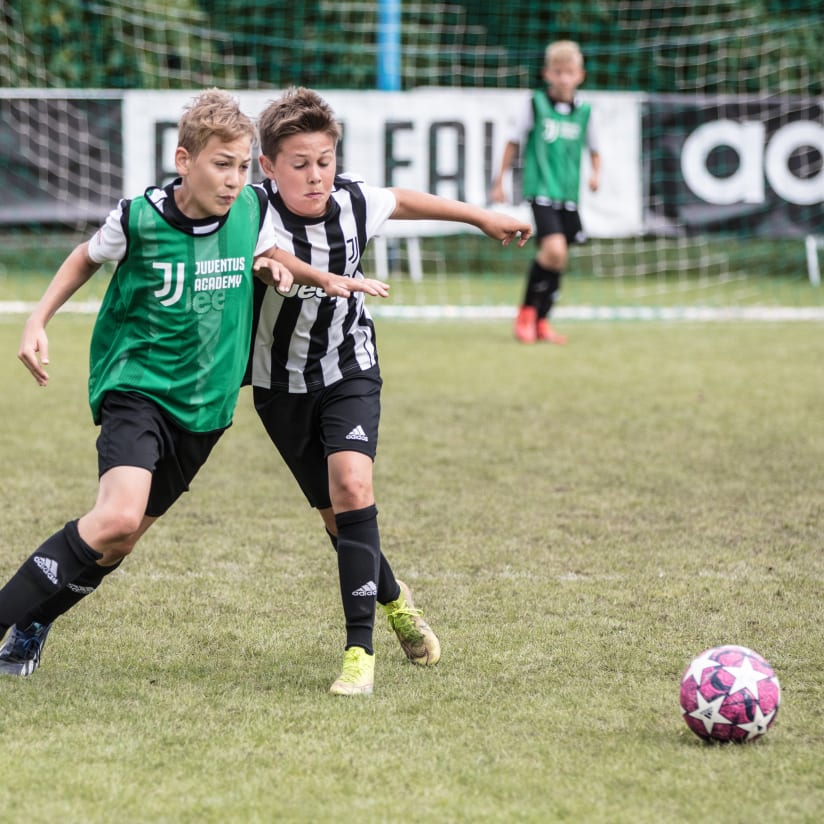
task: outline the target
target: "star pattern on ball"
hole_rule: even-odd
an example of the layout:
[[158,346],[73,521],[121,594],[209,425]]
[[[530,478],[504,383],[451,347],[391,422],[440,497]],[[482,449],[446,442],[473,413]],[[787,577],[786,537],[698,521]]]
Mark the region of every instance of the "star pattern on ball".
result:
[[682,680],[685,681],[691,676],[697,685],[701,685],[702,674],[705,669],[718,666],[718,662],[708,653],[711,651],[706,651],[692,661]]
[[740,723],[736,726],[748,732],[748,738],[753,738],[765,733],[777,711],[773,710],[765,716],[762,711],[760,705],[756,704],[755,706],[754,719],[750,722],[744,723]]
[[758,683],[763,680],[770,678],[770,674],[757,671],[753,667],[750,657],[745,657],[739,666],[726,665],[724,669],[733,676],[735,680],[729,690],[729,694],[733,694],[744,689],[748,689],[752,695],[758,698]]
[[699,720],[703,723],[708,736],[712,733],[715,724],[731,725],[733,722],[721,715],[720,709],[726,698],[726,694],[719,695],[711,701],[707,701],[699,691],[696,696],[698,707],[688,715]]

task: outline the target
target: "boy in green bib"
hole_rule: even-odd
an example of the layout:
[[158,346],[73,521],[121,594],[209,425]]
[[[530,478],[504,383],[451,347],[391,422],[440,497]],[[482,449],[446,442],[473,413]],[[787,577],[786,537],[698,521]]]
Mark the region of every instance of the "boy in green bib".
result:
[[27,676],[37,668],[51,623],[92,591],[122,562],[149,527],[183,494],[232,419],[247,360],[253,309],[253,274],[270,286],[287,291],[295,280],[347,298],[354,288],[385,296],[385,286],[377,281],[359,281],[316,271],[278,249],[265,198],[246,181],[256,127],[230,94],[214,89],[199,95],[181,117],[175,162],[178,178],[165,187],[149,187],[143,196],[120,201],[98,232],[68,255],[24,327],[18,356],[42,387],[48,384],[49,342],[44,328],[56,312],[106,261],[118,262],[94,326],[90,350],[89,399],[94,422],[101,426],[97,442],[99,487],[97,500],[89,512],[66,525],[40,545],[0,591],[0,674]]
[[560,289],[561,276],[567,262],[569,245],[585,239],[578,208],[582,154],[586,147],[590,153],[592,170],[588,183],[592,192],[598,189],[601,162],[591,108],[576,97],[576,92],[584,77],[583,57],[577,44],[570,41],[558,41],[547,46],[543,74],[546,87],[532,93],[505,147],[500,170],[493,183],[491,195],[494,202],[504,202],[503,177],[514,161],[519,145],[524,146],[523,196],[531,203],[539,248],[529,272],[524,300],[516,318],[514,332],[517,339],[524,343],[543,341],[564,345],[567,338],[551,328],[548,318]]

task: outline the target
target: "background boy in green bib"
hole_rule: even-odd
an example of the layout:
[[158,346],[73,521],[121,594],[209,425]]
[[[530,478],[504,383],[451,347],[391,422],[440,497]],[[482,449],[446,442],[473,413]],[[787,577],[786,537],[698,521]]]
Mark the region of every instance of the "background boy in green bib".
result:
[[213,88],[197,97],[181,118],[175,164],[180,177],[166,187],[150,187],[142,197],[121,201],[92,239],[77,246],[60,267],[24,328],[18,355],[40,385],[47,386],[49,354],[45,327],[54,314],[107,260],[118,264],[97,317],[90,348],[89,400],[94,420],[101,428],[97,442],[99,489],[93,509],[48,538],[24,563],[0,591],[0,635],[8,631],[0,651],[0,674],[26,676],[36,670],[51,623],[92,591],[114,570],[146,531],[187,488],[222,433],[230,425],[247,362],[253,307],[253,271],[266,284],[288,291],[294,277],[283,261],[293,263],[298,281],[347,298],[354,289],[385,296],[385,284],[317,272],[278,249],[265,198],[246,182],[256,128],[231,95]]
[[494,202],[504,202],[503,176],[513,163],[519,145],[524,146],[523,195],[531,203],[539,247],[529,272],[524,300],[516,318],[514,331],[517,339],[526,344],[540,340],[564,345],[567,339],[551,328],[548,318],[560,288],[561,276],[567,262],[569,244],[583,241],[584,235],[578,211],[582,154],[586,147],[590,153],[592,170],[588,183],[592,192],[598,189],[601,160],[590,106],[576,98],[576,90],[585,77],[582,54],[577,44],[570,41],[558,41],[547,46],[543,76],[547,88],[533,92],[504,150],[500,171],[493,182],[491,196]]

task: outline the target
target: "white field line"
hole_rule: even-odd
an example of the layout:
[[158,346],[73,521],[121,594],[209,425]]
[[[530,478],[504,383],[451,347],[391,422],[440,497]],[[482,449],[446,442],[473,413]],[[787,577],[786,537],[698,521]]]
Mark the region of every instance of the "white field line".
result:
[[[687,321],[691,322],[746,321],[771,322],[801,321],[824,322],[824,307],[784,307],[780,306],[724,307],[665,307],[631,306],[584,306],[557,307],[553,312],[553,318],[558,320],[605,321]],[[407,305],[384,305],[370,303],[370,313],[377,318],[392,318],[414,320],[512,320],[516,312],[511,306]],[[27,315],[33,310],[35,303],[22,301],[0,301],[0,315]],[[81,314],[96,314],[101,302],[91,301],[70,301],[59,312]]]

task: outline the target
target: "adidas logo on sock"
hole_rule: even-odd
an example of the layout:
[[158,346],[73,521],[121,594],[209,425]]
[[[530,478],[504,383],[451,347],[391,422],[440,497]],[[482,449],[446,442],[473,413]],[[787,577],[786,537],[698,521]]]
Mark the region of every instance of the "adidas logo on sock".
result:
[[56,560],[50,559],[43,556],[36,555],[33,559],[35,563],[50,581],[53,585],[58,585],[58,579],[57,575],[58,571],[58,564]]
[[352,593],[353,596],[370,597],[375,597],[377,594],[377,588],[375,583],[370,580]]
[[369,439],[361,425],[357,425],[346,437],[347,440],[358,440],[368,442]]

